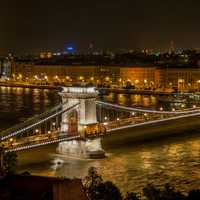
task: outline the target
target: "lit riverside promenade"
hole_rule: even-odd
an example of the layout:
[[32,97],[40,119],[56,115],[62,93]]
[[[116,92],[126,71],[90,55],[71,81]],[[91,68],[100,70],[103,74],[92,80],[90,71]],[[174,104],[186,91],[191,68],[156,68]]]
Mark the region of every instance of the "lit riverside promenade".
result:
[[[180,119],[192,117],[200,115],[199,108],[195,106],[189,109],[179,110],[172,109],[172,111],[165,111],[161,107],[159,111],[155,110],[141,109],[103,102],[97,100],[98,93],[95,87],[83,87],[64,87],[60,93],[62,99],[62,103],[55,107],[22,123],[1,132],[1,141],[3,141],[8,151],[20,151],[54,143],[58,143],[57,152],[68,155],[74,155],[79,157],[94,158],[104,157],[104,150],[102,149],[101,142],[106,136],[111,136],[117,134],[117,131],[129,128],[142,127],[151,124],[157,126],[164,122],[169,122]],[[109,120],[109,116],[105,116],[104,109],[108,109],[117,116],[113,120]]]

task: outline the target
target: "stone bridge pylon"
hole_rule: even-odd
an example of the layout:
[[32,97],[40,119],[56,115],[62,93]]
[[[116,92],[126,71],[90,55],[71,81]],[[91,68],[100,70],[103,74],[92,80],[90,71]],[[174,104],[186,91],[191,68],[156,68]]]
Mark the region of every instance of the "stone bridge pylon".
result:
[[62,114],[61,128],[60,135],[66,135],[70,136],[79,135],[80,139],[77,140],[67,141],[59,143],[57,150],[59,153],[66,154],[73,156],[93,158],[105,157],[105,154],[101,146],[101,138],[92,138],[88,137],[92,131],[92,133],[98,132],[99,126],[97,119],[96,104],[96,100],[98,93],[94,87],[78,86],[72,86],[68,87],[63,87],[61,92],[59,93],[62,98],[63,105],[67,107],[72,106],[78,104],[74,110],[74,111],[70,113],[66,112]]

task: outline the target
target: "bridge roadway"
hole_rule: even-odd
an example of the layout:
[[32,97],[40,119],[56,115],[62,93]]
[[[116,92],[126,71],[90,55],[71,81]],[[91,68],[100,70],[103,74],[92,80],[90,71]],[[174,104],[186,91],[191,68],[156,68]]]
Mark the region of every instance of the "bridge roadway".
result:
[[152,121],[148,121],[136,124],[130,124],[124,125],[120,127],[111,127],[110,130],[108,126],[107,134],[103,136],[102,141],[102,146],[104,150],[105,150],[112,147],[114,148],[118,148],[123,145],[133,145],[138,142],[151,141],[161,138],[165,138],[169,136],[173,136],[174,137],[179,135],[183,136],[192,133],[192,134],[196,133],[199,134],[200,122],[200,113],[196,113],[192,114],[184,115],[180,116],[176,116],[169,118],[158,120]]
[[[120,145],[124,141],[132,141],[136,142],[137,140],[158,137],[165,135],[170,135],[174,133],[174,130],[177,131],[177,128],[181,130],[184,126],[185,129],[194,128],[190,126],[191,122],[188,118],[194,119],[198,124],[200,121],[199,117],[200,113],[193,113],[191,114],[175,116],[168,118],[154,120],[135,123],[134,118],[124,119],[120,120],[120,122],[111,122],[106,125],[107,131],[103,133],[95,135],[89,135],[85,138],[94,139],[100,137],[102,138],[102,145],[108,144],[114,146],[120,143]],[[78,136],[73,136],[61,135],[60,137],[57,131],[52,138],[52,132],[50,138],[46,133],[42,138],[38,138],[36,135],[31,141],[28,137],[28,141],[17,143],[10,147],[8,151],[21,151],[30,149],[51,144],[57,143],[65,141],[76,140],[81,139],[81,136],[77,135]]]
[[[176,125],[178,128],[180,121],[184,121],[185,125],[187,120],[184,119],[192,118],[200,116],[199,108],[191,109],[180,111],[172,112],[174,111],[158,111],[143,109],[132,108],[124,106],[108,103],[97,101],[97,104],[99,104],[111,107],[128,111],[133,111],[149,113],[158,114],[173,114],[173,116],[169,116],[159,119],[154,118],[147,121],[143,119],[138,121],[134,117],[129,119],[120,119],[120,121],[112,122],[106,122],[105,126],[107,130],[105,133],[98,135],[90,135],[89,138],[103,137],[103,142],[107,138],[111,140],[110,142],[114,143],[116,135],[122,136],[122,134],[124,138],[133,138],[137,137],[142,136],[141,132],[138,128],[143,129],[142,132],[146,129],[147,131],[146,136],[151,136],[150,132],[157,127],[158,129],[162,126],[169,129],[169,126]],[[6,151],[20,151],[55,143],[77,139],[82,138],[79,136],[61,136],[55,134],[55,137],[45,138],[45,136],[41,139],[37,140],[36,138],[31,141],[25,141],[21,143],[16,143]],[[39,121],[37,121],[33,124],[31,124],[24,128],[8,134],[1,137],[1,140],[4,140],[22,133],[58,115],[72,110],[80,104],[76,104],[69,107],[62,109],[51,115],[44,118]],[[107,136],[111,136],[113,137],[105,137]],[[137,133],[134,132],[139,130]]]
[[181,115],[169,117],[168,118],[158,119],[146,121],[143,120],[143,122],[139,121],[141,122],[134,121],[130,123],[130,122],[127,124],[123,124],[123,120],[120,120],[123,125],[120,125],[120,127],[118,122],[116,122],[116,126],[114,127],[109,128],[109,122],[107,126],[108,127],[107,132],[112,132],[123,129],[130,128],[138,127],[139,126],[143,126],[151,124],[156,124],[158,125],[163,122],[169,122],[171,121],[180,119],[193,117],[200,116],[200,112],[194,112],[196,113],[192,113]]
[[[62,108],[64,107],[62,106],[66,104],[61,104],[53,108],[46,112],[36,116],[26,121],[25,122],[10,128],[0,133],[0,140],[2,141],[10,138],[16,136],[36,127],[41,124],[42,124],[47,121],[65,112],[67,112],[73,110],[77,105],[78,107],[79,103],[76,104],[66,108]],[[56,112],[53,114],[51,113]],[[62,110],[59,110],[60,109]]]
[[34,148],[51,144],[67,141],[76,140],[81,138],[81,136],[77,135],[78,136],[74,136],[60,135],[62,136],[51,137],[49,138],[45,136],[44,138],[40,138],[39,141],[35,136],[35,140],[27,141],[26,142],[14,143],[11,145],[7,146],[6,151],[7,152],[16,152],[30,149]]
[[181,114],[188,114],[196,112],[199,112],[200,110],[200,108],[198,107],[186,109],[180,111],[176,110],[178,111],[163,111],[165,110],[161,111],[148,109],[135,108],[121,105],[105,102],[101,101],[96,101],[97,106],[98,105],[101,105],[107,107],[114,108],[120,110],[136,112],[150,113],[159,114],[170,114],[174,115]]

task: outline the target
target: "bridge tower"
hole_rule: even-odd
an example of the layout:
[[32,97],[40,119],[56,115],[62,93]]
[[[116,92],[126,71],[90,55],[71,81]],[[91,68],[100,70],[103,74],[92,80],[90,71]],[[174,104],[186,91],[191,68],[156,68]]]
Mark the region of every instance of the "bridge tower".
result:
[[[75,111],[73,111],[77,113],[73,116],[76,116],[77,128],[74,129],[71,127],[73,123],[70,122],[70,114],[67,112],[62,114],[61,131],[61,135],[79,135],[81,136],[79,140],[69,141],[65,142],[61,142],[58,147],[59,153],[76,155],[80,156],[89,157],[100,157],[104,156],[104,152],[101,147],[101,138],[89,139],[90,133],[94,133],[98,131],[98,126],[96,108],[96,100],[98,93],[94,87],[78,86],[71,86],[69,87],[63,87],[63,89],[60,93],[64,106],[69,107],[78,104]],[[70,130],[76,130],[76,134],[72,131]]]

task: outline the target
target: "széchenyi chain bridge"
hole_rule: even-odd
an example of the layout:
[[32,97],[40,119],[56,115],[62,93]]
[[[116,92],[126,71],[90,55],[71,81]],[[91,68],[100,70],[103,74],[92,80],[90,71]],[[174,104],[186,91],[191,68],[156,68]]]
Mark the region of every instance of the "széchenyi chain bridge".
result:
[[[140,136],[140,132],[134,132],[138,126],[142,129],[146,127],[150,130],[152,127],[163,126],[166,124],[177,123],[177,121],[182,119],[200,116],[200,108],[193,106],[192,108],[181,110],[172,109],[171,111],[166,111],[161,108],[158,110],[144,109],[131,107],[100,101],[98,100],[98,92],[95,87],[70,86],[72,87],[62,87],[62,89],[59,93],[62,98],[62,102],[58,105],[41,114],[34,116],[26,121],[1,132],[0,135],[0,140],[4,145],[7,152],[13,152],[24,151],[41,146],[58,143],[57,149],[58,153],[67,154],[89,158],[95,158],[104,157],[105,153],[102,147],[102,141],[108,138],[110,141],[119,134],[129,139]],[[147,130],[146,136],[150,136]]]

